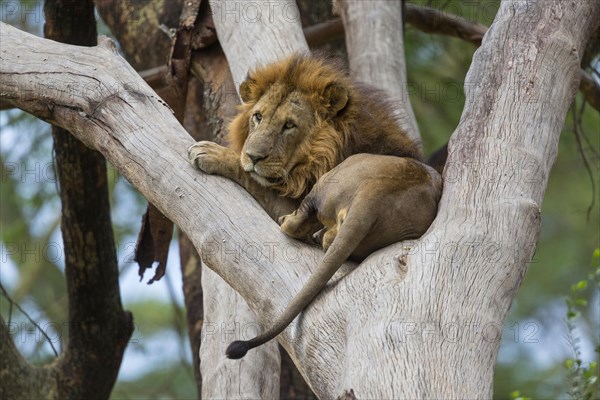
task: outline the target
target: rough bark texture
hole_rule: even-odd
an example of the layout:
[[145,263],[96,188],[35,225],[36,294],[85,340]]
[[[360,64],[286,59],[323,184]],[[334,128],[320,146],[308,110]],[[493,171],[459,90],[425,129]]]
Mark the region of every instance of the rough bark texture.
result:
[[[69,302],[69,336],[66,350],[52,363],[44,367],[29,367],[3,332],[1,339],[3,343],[2,360],[2,398],[52,398],[57,399],[108,398],[116,380],[124,351],[133,329],[131,314],[122,310],[119,290],[117,260],[111,222],[105,158],[99,153],[85,146],[65,129],[53,127],[55,158],[62,208],[62,231],[65,255],[65,270]],[[96,34],[93,1],[74,2],[58,0],[47,0],[44,7],[46,22],[44,28],[45,36],[57,41],[86,46],[96,46]],[[4,350],[14,354],[7,355]]]
[[[439,215],[427,234],[416,242],[395,244],[372,255],[354,270],[348,263],[321,295],[279,339],[319,397],[353,396],[357,398],[491,398],[492,378],[502,327],[509,307],[532,256],[539,231],[539,210],[565,114],[578,86],[580,55],[588,36],[600,20],[600,3],[593,1],[554,1],[504,1],[476,56],[466,81],[466,104],[462,119],[451,141]],[[127,179],[189,235],[206,263],[243,296],[263,326],[269,324],[282,310],[306,279],[323,252],[287,238],[248,195],[224,178],[203,175],[186,165],[185,150],[192,142],[167,109],[137,77],[134,71],[107,48],[78,49],[38,39],[1,24],[4,51],[0,53],[1,93],[6,100],[43,118],[57,122],[109,158]],[[72,82],[74,72],[81,87],[95,88],[94,92],[74,93],[46,90]],[[41,62],[51,54],[53,62]],[[249,53],[240,49],[240,58]]]
[[53,378],[55,372],[54,368],[35,367],[31,365],[23,358],[14,344],[10,331],[4,318],[0,315],[0,379],[2,383],[0,386],[0,398],[4,399],[21,398],[33,399],[34,398],[43,398],[44,394],[55,393],[56,389]]
[[143,70],[166,64],[171,44],[171,40],[167,32],[158,28],[162,26],[168,29],[179,27],[179,19],[182,9],[183,1],[179,0],[137,1],[97,0],[96,3],[100,14],[113,33],[118,38],[122,50],[130,64],[137,70]]
[[[105,158],[98,152],[88,148],[67,131],[58,127],[53,127],[55,157],[62,207],[62,221],[61,225],[65,254],[65,271],[69,300],[69,342],[64,356],[58,361],[57,398],[108,398],[117,377],[123,354],[133,329],[131,314],[123,311],[120,298],[117,259],[111,221]],[[46,20],[45,37],[70,44],[92,46],[97,44],[93,1],[82,1],[75,4],[69,0],[46,0],[44,7]]]

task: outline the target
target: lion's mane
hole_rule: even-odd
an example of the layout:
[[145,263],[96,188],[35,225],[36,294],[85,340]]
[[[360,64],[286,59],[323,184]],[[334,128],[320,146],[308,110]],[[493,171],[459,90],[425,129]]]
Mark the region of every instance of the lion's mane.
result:
[[[298,165],[291,171],[285,182],[275,187],[282,195],[296,198],[304,196],[321,176],[352,154],[359,152],[373,152],[379,154],[389,154],[421,159],[420,149],[397,124],[392,115],[392,108],[383,92],[352,81],[348,76],[341,62],[324,57],[301,54],[295,54],[287,59],[255,69],[248,74],[244,103],[239,106],[239,113],[230,124],[228,140],[230,148],[240,153],[248,136],[252,108],[261,97],[273,85],[281,85],[286,88],[286,94],[299,90],[305,96],[314,111],[316,122],[312,131],[306,133],[309,140],[295,150],[306,154],[306,162]],[[340,85],[346,89],[348,96],[348,102],[343,111],[332,117],[327,117],[327,101],[322,96],[331,85]],[[376,144],[367,142],[379,140],[382,135],[397,135],[393,141]],[[360,149],[375,145],[376,151]],[[277,106],[277,99],[273,99],[273,107]]]

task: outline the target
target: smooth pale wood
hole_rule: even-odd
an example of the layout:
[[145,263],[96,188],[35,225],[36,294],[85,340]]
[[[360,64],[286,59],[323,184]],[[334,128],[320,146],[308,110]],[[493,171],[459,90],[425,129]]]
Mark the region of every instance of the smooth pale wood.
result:
[[395,106],[395,116],[400,126],[406,130],[410,137],[421,144],[421,138],[415,116],[408,95],[405,59],[404,55],[402,6],[401,1],[377,0],[338,0],[336,4],[343,21],[350,69],[353,75],[357,80],[367,83],[385,91],[390,95]]
[[[319,398],[335,398],[352,390],[357,398],[492,398],[492,375],[504,320],[535,249],[540,227],[540,207],[565,115],[579,82],[579,56],[588,37],[600,19],[600,3],[594,0],[565,3],[561,1],[525,2],[503,1],[495,21],[474,58],[466,83],[466,106],[459,126],[452,139],[439,215],[427,234],[417,242],[396,244],[372,255],[354,270],[348,263],[316,300],[280,338]],[[34,114],[54,120],[91,146],[100,150],[145,196],[189,235],[207,264],[244,297],[263,325],[279,314],[306,279],[323,252],[282,236],[277,226],[243,190],[223,178],[203,175],[187,164],[184,153],[191,140],[166,108],[123,60],[106,47],[83,49],[46,41],[1,24],[0,91],[2,98]]]
[[[202,398],[246,399],[251,398],[274,399],[279,398],[280,355],[277,343],[274,341],[251,352],[242,360],[224,360],[225,349],[232,340],[249,339],[258,332],[259,326],[254,315],[242,297],[217,274],[204,267],[202,277],[205,314],[200,355],[203,381]],[[210,1],[211,9],[219,40],[226,55],[235,84],[235,89],[239,91],[239,85],[245,78],[250,68],[273,61],[297,51],[308,50],[299,20],[297,7],[294,1],[255,2]]]
[[294,52],[308,52],[308,46],[300,22],[298,7],[294,0],[285,0],[273,2],[236,2],[229,0],[209,0],[219,41],[228,60],[231,72],[237,89],[245,79],[249,70],[254,67],[271,63]]

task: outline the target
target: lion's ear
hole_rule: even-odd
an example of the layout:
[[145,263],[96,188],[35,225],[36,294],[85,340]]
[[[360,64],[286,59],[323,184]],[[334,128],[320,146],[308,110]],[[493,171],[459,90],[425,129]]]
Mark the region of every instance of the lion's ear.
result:
[[244,103],[250,102],[258,98],[258,87],[257,82],[249,78],[242,82],[239,89],[240,97]]
[[332,117],[336,115],[345,108],[348,102],[348,93],[347,88],[340,84],[335,83],[326,87],[324,94],[325,107],[326,107],[328,114]]

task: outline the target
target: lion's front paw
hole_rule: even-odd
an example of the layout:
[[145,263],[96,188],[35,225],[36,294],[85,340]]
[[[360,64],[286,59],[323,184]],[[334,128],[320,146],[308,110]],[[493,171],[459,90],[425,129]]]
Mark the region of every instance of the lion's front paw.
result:
[[209,141],[199,141],[188,148],[188,158],[191,163],[199,169],[208,174],[215,174],[226,175],[231,163],[235,161],[235,156],[232,157],[232,150]]

